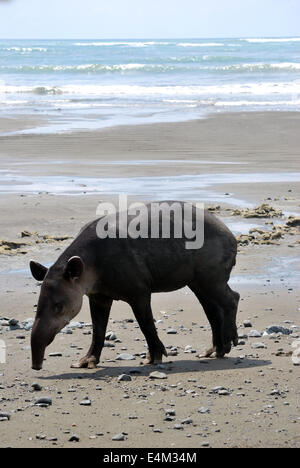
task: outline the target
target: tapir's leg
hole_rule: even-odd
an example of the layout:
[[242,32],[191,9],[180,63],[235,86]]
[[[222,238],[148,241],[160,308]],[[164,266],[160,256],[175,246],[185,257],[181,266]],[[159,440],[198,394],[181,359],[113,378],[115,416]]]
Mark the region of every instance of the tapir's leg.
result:
[[202,306],[204,310],[208,320],[211,326],[212,332],[212,338],[213,344],[211,348],[209,349],[202,355],[199,357],[224,357],[225,354],[223,337],[224,319],[224,311],[214,299],[210,297],[203,293],[203,292],[198,285],[194,283],[189,285],[190,288],[194,293],[198,299]]
[[235,346],[238,344],[238,336],[236,323],[236,319],[240,295],[234,291],[226,284],[225,286],[217,288],[215,292],[218,302],[222,306],[224,313],[224,324],[223,337],[224,347],[225,353],[229,353],[231,349],[231,343]]
[[139,325],[146,339],[149,351],[147,357],[146,364],[157,363],[162,362],[162,355],[168,356],[166,350],[163,344],[160,340],[157,333],[153,318],[151,306],[151,298],[147,296],[148,297],[140,297],[129,301]]
[[104,344],[107,325],[112,304],[112,299],[99,295],[91,295],[89,298],[91,316],[92,320],[93,328],[93,334],[92,343],[88,352],[86,356],[81,359],[78,364],[72,365],[72,367],[81,368],[85,368],[87,367],[91,369],[95,368],[98,363],[100,359],[100,355]]

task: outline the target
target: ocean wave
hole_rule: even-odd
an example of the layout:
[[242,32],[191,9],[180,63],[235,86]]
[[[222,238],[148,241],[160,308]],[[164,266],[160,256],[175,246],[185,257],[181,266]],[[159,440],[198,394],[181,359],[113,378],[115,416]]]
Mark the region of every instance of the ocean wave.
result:
[[[285,62],[287,63],[274,63],[270,64],[266,63],[253,63],[237,64],[222,66],[215,67],[215,70],[228,71],[247,71],[245,72],[254,71],[261,71],[259,70],[266,71],[281,70],[296,71],[300,70],[300,63],[291,63]],[[206,68],[209,69],[209,67]]]
[[84,47],[106,47],[119,46],[140,47],[144,47],[158,45],[169,45],[172,43],[168,42],[164,42],[150,41],[144,42],[140,41],[138,42],[124,41],[120,41],[110,42],[104,41],[106,42],[78,42],[74,44],[75,46]]
[[268,101],[251,101],[253,100],[245,101],[246,100],[240,101],[218,101],[214,103],[215,106],[228,107],[242,107],[247,106],[251,107],[264,106],[299,106],[300,104],[300,99],[295,99],[297,100],[290,100]]
[[58,87],[48,86],[24,86],[0,85],[0,94],[16,94],[29,93],[42,95],[47,94],[60,94],[86,96],[115,97],[124,98],[130,97],[161,96],[169,97],[182,96],[182,97],[210,95],[253,95],[294,95],[300,93],[300,81],[280,83],[276,82],[270,82],[235,84],[209,85],[185,86],[151,86],[129,85],[66,85]]
[[241,41],[245,41],[251,43],[276,43],[295,42],[300,42],[300,38],[298,37],[294,37],[296,38],[250,38],[240,39]]
[[[32,65],[0,66],[0,70],[9,73],[49,73],[53,72],[78,73],[116,73],[137,72],[141,71],[145,73],[176,73],[180,72],[182,73],[207,71],[216,72],[238,72],[277,71],[289,71],[291,72],[300,70],[300,63],[287,62],[279,63],[240,63],[224,65],[206,65],[204,64],[211,61],[214,62],[213,56],[203,56],[197,58],[197,60],[190,59],[190,62],[186,56],[183,60],[174,58],[170,58],[170,63],[163,64],[155,63],[151,64],[143,63],[130,63],[110,65],[98,64],[58,65]],[[223,60],[226,62],[229,60]]]
[[[32,65],[4,66],[0,66],[0,70],[17,72],[86,72],[102,72],[123,71],[138,70],[143,69],[148,67],[150,69],[156,67],[156,65],[150,65],[135,63],[130,63],[128,64],[105,65],[99,64],[90,64],[68,65]],[[158,65],[158,67],[163,68],[163,65]]]
[[222,43],[189,43],[184,42],[176,44],[181,47],[215,47],[224,46],[224,44]]
[[26,52],[36,52],[34,51],[41,52],[47,52],[48,50],[47,48],[37,47],[0,47],[0,50],[5,51],[12,51],[25,53]]

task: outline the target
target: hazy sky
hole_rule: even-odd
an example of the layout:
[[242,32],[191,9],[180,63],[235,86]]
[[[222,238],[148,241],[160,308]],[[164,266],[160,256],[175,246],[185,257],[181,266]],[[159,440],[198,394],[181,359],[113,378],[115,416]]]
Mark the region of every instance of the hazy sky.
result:
[[300,0],[47,0],[0,0],[0,38],[160,38],[225,37],[300,36]]

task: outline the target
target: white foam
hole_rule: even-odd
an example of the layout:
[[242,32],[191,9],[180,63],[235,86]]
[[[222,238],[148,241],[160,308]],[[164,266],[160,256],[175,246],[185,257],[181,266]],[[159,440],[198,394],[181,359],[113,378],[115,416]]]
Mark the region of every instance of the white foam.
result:
[[105,41],[107,42],[79,42],[75,43],[75,46],[82,46],[86,47],[87,46],[91,47],[92,46],[96,47],[115,46],[120,46],[139,47],[143,47],[157,45],[168,45],[171,43],[167,42],[162,42],[150,41],[144,42],[138,41],[140,42],[122,41],[109,42]]
[[232,71],[237,71],[242,70],[249,71],[254,71],[265,70],[263,71],[272,70],[300,70],[300,63],[286,62],[280,63],[253,63],[235,64],[213,67],[206,67],[205,69],[217,70]]
[[222,43],[178,43],[178,46],[183,47],[215,47],[224,46],[224,44]]
[[211,85],[187,86],[150,86],[128,85],[65,85],[60,87],[44,86],[37,87],[27,86],[0,85],[0,94],[15,94],[30,93],[43,95],[44,94],[54,94],[87,95],[104,97],[111,96],[125,97],[156,96],[175,97],[180,96],[185,97],[196,96],[203,97],[206,95],[212,96],[221,95],[237,95],[241,94],[254,96],[263,95],[293,95],[300,94],[300,79],[293,82],[271,82],[259,83],[259,82],[240,84]]
[[295,42],[300,42],[300,38],[298,37],[294,37],[296,38],[249,38],[241,39],[242,41],[246,41],[250,43],[276,43]]
[[215,102],[215,106],[231,107],[256,106],[299,106],[300,104],[300,99],[296,100],[276,101],[226,101],[219,101]]
[[4,48],[0,48],[2,50],[8,51],[23,52],[30,52],[34,51],[45,52],[49,49],[45,48],[39,47],[31,47],[33,48],[27,47],[8,47]]

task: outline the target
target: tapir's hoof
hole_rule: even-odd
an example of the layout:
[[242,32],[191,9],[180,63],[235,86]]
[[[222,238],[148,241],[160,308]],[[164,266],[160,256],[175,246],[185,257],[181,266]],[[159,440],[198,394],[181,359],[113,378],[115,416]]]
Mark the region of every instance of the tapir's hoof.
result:
[[209,349],[203,353],[198,355],[199,358],[213,358],[217,356],[216,349],[217,348],[213,347]]
[[82,358],[79,362],[71,365],[71,368],[83,368],[94,369],[97,367],[97,363],[95,357],[91,356],[92,357],[86,357]]
[[147,353],[144,363],[146,365],[152,364],[153,365],[162,363],[162,357],[163,353],[166,357],[168,356],[167,352],[164,347],[163,350],[163,352],[158,352],[153,354],[155,355],[151,355],[150,353]]

